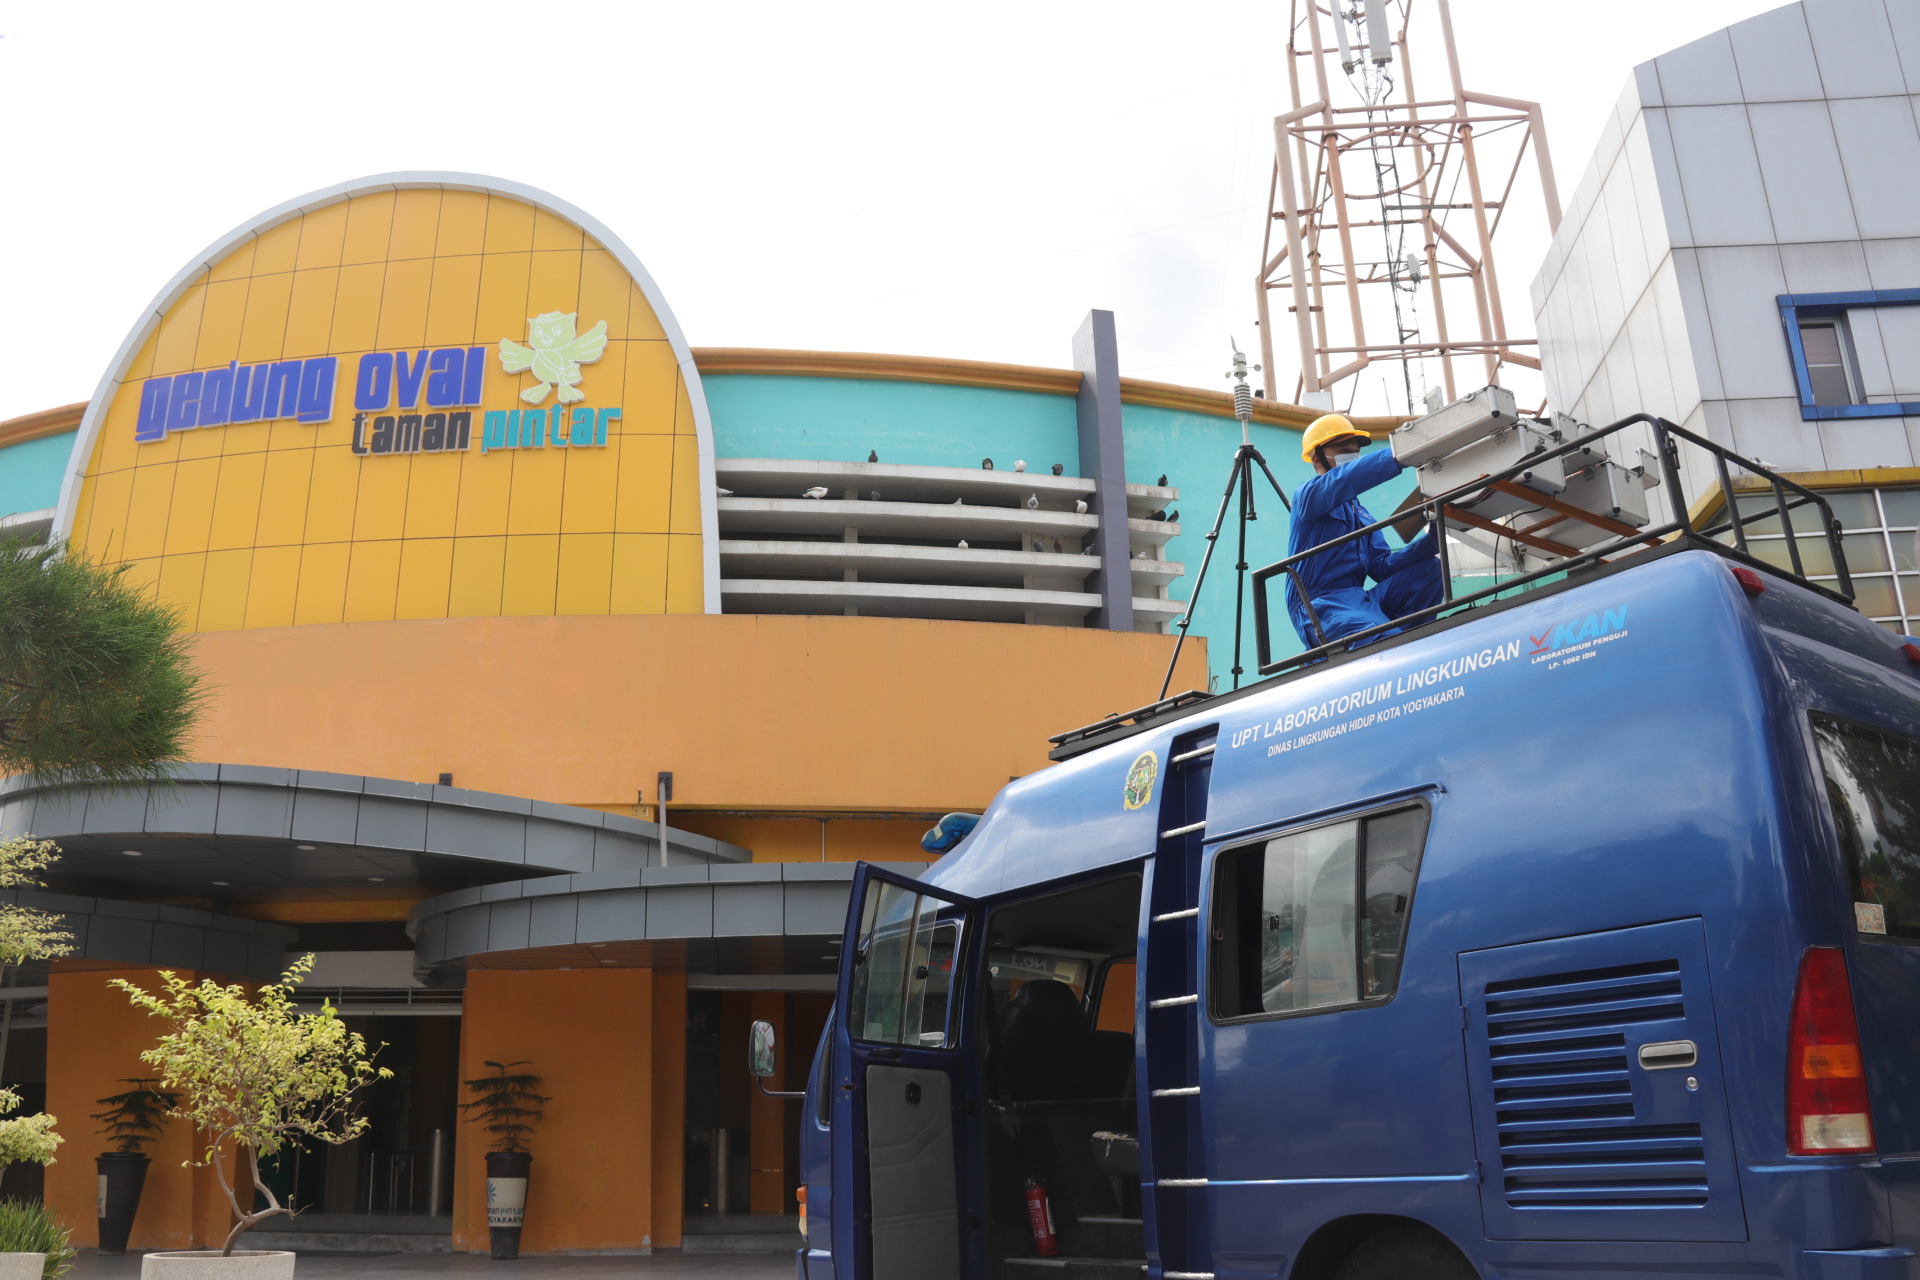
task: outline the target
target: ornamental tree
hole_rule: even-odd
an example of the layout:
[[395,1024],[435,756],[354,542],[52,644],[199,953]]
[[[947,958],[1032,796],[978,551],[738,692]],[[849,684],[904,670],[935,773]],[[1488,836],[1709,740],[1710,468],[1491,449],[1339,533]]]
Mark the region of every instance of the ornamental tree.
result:
[[0,540],[0,774],[31,773],[56,780],[126,782],[160,779],[165,766],[185,759],[189,736],[205,693],[189,657],[177,610],[160,603],[126,576],[128,566],[103,566],[86,561],[63,543],[41,545],[15,537]]
[[[18,964],[29,960],[48,959],[68,954],[71,950],[71,936],[60,927],[64,921],[60,915],[10,903],[0,903],[0,965]],[[59,850],[53,841],[36,840],[29,835],[0,840],[0,890],[44,887],[39,875],[57,859]]]
[[[49,1165],[55,1162],[55,1149],[65,1140],[53,1131],[58,1119],[50,1114],[38,1113],[0,1121],[0,1176],[10,1164],[28,1162]],[[20,1096],[11,1089],[0,1088],[0,1114],[11,1112],[21,1104]]]
[[[168,1114],[191,1122],[208,1142],[203,1159],[185,1163],[214,1168],[216,1180],[229,1199],[236,1224],[223,1243],[222,1256],[231,1255],[237,1237],[266,1217],[291,1213],[261,1177],[260,1160],[308,1138],[339,1145],[364,1133],[370,1121],[354,1114],[355,1093],[375,1080],[392,1078],[392,1071],[375,1067],[363,1037],[347,1028],[328,1001],[317,1014],[300,1014],[293,1005],[295,989],[311,970],[315,957],[310,953],[293,964],[278,982],[262,986],[254,997],[241,985],[222,986],[208,979],[195,986],[171,971],[161,971],[162,991],[155,995],[123,979],[113,980],[134,1005],[171,1024],[172,1029],[141,1056],[182,1099]],[[244,1210],[223,1164],[222,1146],[233,1143],[266,1207],[256,1211]]]

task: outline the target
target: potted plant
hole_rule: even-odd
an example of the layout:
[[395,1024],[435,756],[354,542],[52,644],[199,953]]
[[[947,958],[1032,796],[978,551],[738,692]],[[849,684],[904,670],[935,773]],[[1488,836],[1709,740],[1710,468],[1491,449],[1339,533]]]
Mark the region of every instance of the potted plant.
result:
[[543,1105],[552,1098],[533,1092],[543,1078],[529,1074],[508,1074],[509,1068],[527,1064],[526,1060],[505,1063],[485,1061],[497,1074],[463,1082],[476,1099],[459,1105],[462,1110],[478,1112],[468,1118],[483,1123],[493,1148],[487,1153],[487,1198],[491,1256],[496,1259],[518,1258],[531,1157],[525,1143],[534,1130],[529,1122],[543,1118]]
[[[354,1094],[373,1080],[391,1078],[391,1071],[375,1067],[362,1035],[348,1030],[328,1002],[314,1015],[295,1010],[294,989],[313,968],[313,954],[296,961],[277,983],[266,984],[252,997],[243,985],[222,986],[208,979],[194,985],[171,971],[161,970],[162,990],[156,995],[124,979],[113,980],[134,1005],[171,1024],[171,1030],[141,1056],[182,1099],[167,1114],[191,1122],[207,1144],[203,1159],[187,1163],[213,1167],[215,1181],[228,1198],[235,1224],[219,1250],[150,1253],[143,1258],[142,1280],[199,1280],[203,1277],[290,1280],[296,1258],[290,1251],[235,1251],[235,1241],[261,1219],[291,1213],[261,1177],[260,1161],[294,1142],[312,1139],[338,1145],[362,1134],[370,1122],[353,1114]],[[266,1208],[244,1209],[226,1170],[223,1149],[230,1143]]]
[[77,1251],[70,1244],[68,1231],[55,1220],[43,1204],[0,1200],[0,1276],[7,1280],[54,1280],[69,1270]]
[[95,1157],[99,1183],[98,1248],[103,1257],[124,1254],[138,1208],[150,1160],[141,1147],[158,1136],[169,1113],[179,1105],[179,1094],[148,1088],[162,1082],[157,1078],[126,1078],[119,1081],[135,1088],[96,1101],[109,1109],[90,1117],[106,1126],[96,1132],[109,1136],[118,1149]]

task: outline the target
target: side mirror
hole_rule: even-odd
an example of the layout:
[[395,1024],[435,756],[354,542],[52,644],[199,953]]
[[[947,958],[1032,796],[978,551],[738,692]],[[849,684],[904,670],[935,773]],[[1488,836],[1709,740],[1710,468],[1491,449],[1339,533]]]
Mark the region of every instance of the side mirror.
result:
[[749,1070],[751,1075],[763,1079],[770,1079],[776,1075],[775,1030],[771,1023],[758,1019],[751,1026],[749,1040]]

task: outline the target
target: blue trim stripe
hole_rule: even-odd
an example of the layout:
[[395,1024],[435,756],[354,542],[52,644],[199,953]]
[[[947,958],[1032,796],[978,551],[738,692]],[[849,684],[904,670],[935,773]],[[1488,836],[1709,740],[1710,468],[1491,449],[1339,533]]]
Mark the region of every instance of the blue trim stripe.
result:
[[1352,1184],[1412,1183],[1460,1183],[1477,1181],[1474,1173],[1427,1175],[1274,1179],[1256,1180],[1209,1180],[1208,1187],[1239,1186],[1337,1185]]
[[1814,401],[1799,325],[1802,316],[1814,317],[1842,315],[1851,309],[1920,305],[1920,289],[1887,290],[1776,295],[1799,399],[1802,420],[1815,421],[1920,416],[1920,402],[1902,402],[1821,406]]

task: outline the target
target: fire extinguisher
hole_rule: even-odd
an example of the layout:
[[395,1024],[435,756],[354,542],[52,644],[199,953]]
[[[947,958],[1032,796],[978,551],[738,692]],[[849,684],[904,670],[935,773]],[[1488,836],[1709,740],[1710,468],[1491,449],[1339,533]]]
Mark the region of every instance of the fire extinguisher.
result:
[[1036,1179],[1028,1178],[1025,1183],[1025,1197],[1032,1233],[1038,1257],[1052,1257],[1060,1252],[1046,1188]]

